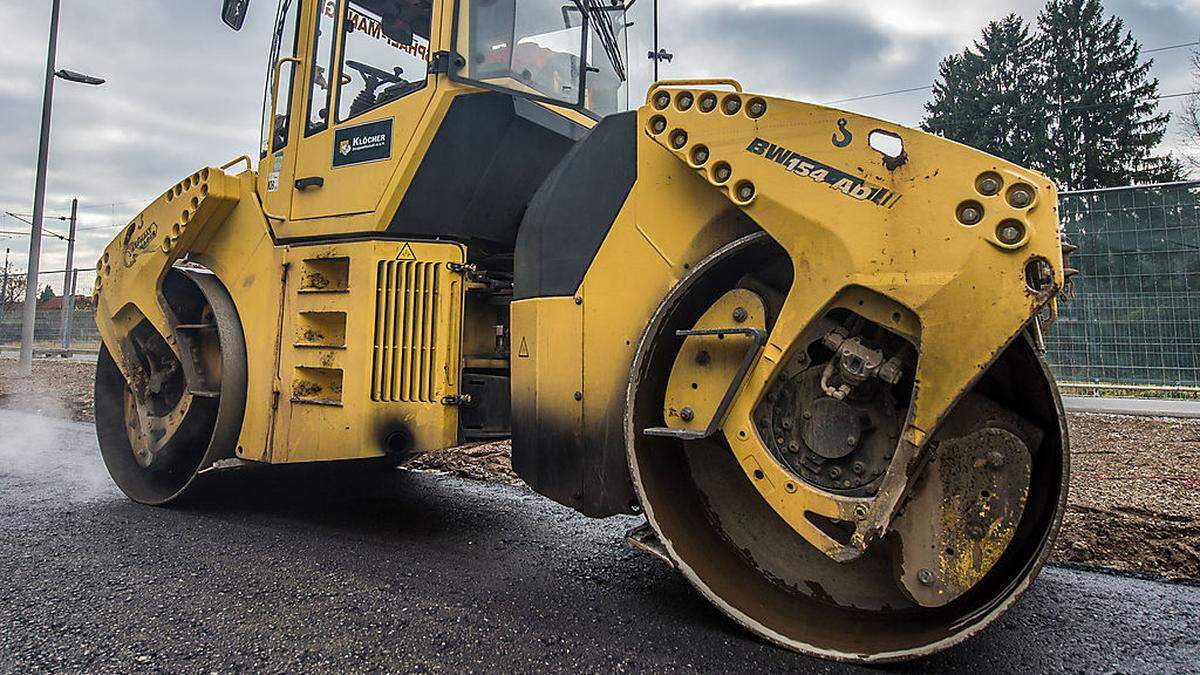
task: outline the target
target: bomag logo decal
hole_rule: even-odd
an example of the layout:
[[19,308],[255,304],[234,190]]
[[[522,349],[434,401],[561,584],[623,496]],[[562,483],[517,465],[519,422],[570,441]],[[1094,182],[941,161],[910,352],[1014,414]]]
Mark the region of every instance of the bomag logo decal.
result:
[[128,228],[122,244],[124,264],[126,268],[132,267],[140,253],[149,251],[157,237],[157,225],[153,222],[146,228],[143,218],[139,217],[137,224]]
[[746,151],[774,162],[793,175],[821,183],[855,200],[870,202],[885,208],[893,208],[903,196],[884,187],[870,184],[863,179],[795,152],[775,143],[756,137],[749,144]]

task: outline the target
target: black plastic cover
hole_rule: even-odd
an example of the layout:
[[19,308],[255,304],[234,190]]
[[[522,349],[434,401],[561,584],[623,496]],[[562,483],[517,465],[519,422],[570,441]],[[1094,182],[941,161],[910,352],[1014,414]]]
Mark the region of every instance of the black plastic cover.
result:
[[582,135],[585,128],[536,104],[501,93],[480,93],[455,97],[389,226],[388,233],[417,237],[450,239],[465,242],[485,242],[493,246],[511,250],[528,203],[552,169]]
[[514,299],[571,295],[575,293],[636,180],[636,111],[607,116],[568,151],[530,201],[518,234],[514,265]]

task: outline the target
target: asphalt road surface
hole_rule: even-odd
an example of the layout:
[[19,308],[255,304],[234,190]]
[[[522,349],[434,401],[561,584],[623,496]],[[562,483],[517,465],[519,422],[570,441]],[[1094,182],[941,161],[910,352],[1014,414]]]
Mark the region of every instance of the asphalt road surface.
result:
[[[591,521],[524,490],[401,471],[367,477],[293,472],[234,476],[220,490],[181,508],[140,507],[122,498],[103,472],[90,426],[0,410],[0,671],[213,672],[245,671],[611,671],[848,672],[856,669],[802,657],[758,641],[711,608],[672,569],[622,544],[632,518]],[[984,635],[935,658],[893,670],[993,672],[1161,672],[1193,670],[1200,655],[1200,588],[1061,568],[1048,568],[1024,599]]]

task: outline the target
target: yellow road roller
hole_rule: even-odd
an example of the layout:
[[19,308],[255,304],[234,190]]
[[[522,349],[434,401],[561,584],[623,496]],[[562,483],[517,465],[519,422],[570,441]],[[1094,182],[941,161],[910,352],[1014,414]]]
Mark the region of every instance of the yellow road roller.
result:
[[[1054,320],[1066,271],[1055,187],[1045,176],[950,141],[870,117],[746,91],[733,79],[663,80],[634,92],[636,50],[655,25],[618,0],[280,0],[273,29],[259,155],[200,169],[171,186],[125,226],[98,259],[95,312],[103,342],[96,377],[96,423],[102,456],[116,484],[134,501],[161,506],[236,466],[402,458],[474,441],[511,437],[514,468],[534,491],[591,517],[645,514],[628,540],[668,562],[723,613],[761,638],[797,652],[843,661],[886,662],[932,654],[976,634],[1000,616],[1031,583],[1047,557],[1064,511],[1068,472],[1067,435],[1060,398],[1042,356],[1041,330]],[[227,0],[225,22],[239,29],[248,2]]]

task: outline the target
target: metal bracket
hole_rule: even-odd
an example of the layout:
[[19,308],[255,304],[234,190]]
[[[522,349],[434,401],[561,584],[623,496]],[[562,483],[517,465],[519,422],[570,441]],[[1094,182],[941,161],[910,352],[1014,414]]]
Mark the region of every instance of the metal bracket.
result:
[[749,327],[677,330],[676,335],[681,337],[707,335],[720,335],[737,334],[751,336],[753,340],[723,397],[706,428],[702,430],[674,429],[667,427],[656,427],[644,429],[643,434],[650,436],[669,437],[689,441],[706,439],[714,434],[732,403],[736,393],[749,370],[754,358],[766,342],[767,333],[759,328]]
[[469,282],[473,282],[485,285],[487,290],[495,292],[509,290],[513,289],[513,283],[511,280],[499,279],[495,279],[485,271],[479,271],[476,265],[472,263],[463,263],[449,262],[446,267],[451,271],[463,275]]
[[468,405],[472,402],[472,398],[470,394],[459,394],[455,395],[448,395],[441,398],[441,403],[446,406],[464,406]]
[[[432,74],[449,72],[452,57],[451,52],[442,50],[434,52],[428,66],[428,72]],[[461,55],[454,54],[453,57],[453,62],[456,69],[462,68],[465,64],[465,61]]]

